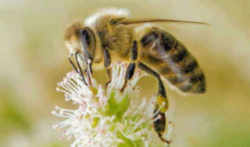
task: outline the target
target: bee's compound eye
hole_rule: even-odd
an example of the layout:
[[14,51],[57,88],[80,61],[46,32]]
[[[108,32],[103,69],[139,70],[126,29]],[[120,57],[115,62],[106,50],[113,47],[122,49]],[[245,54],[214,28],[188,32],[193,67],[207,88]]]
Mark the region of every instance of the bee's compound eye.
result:
[[86,44],[89,45],[90,45],[91,41],[91,38],[89,32],[86,30],[80,30],[80,35],[82,38],[82,40],[83,38],[85,42],[86,40]]
[[95,35],[94,33],[90,28],[86,27],[84,28],[79,31],[79,35],[82,46],[83,51],[88,58],[92,59],[94,57],[95,51],[96,42],[95,39]]
[[120,21],[116,19],[112,19],[111,21],[110,19],[110,24],[114,25],[118,23]]

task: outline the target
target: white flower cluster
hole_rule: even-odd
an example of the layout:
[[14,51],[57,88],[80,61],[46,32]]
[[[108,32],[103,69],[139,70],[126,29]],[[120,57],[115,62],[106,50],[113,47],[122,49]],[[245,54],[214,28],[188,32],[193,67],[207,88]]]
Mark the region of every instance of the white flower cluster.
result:
[[154,97],[150,99],[142,99],[138,94],[138,90],[135,86],[138,80],[144,75],[139,72],[136,72],[132,80],[128,82],[127,87],[123,93],[119,92],[122,86],[124,81],[126,65],[122,64],[112,66],[112,80],[106,89],[99,85],[92,77],[92,87],[85,85],[80,76],[75,72],[68,73],[62,82],[58,83],[57,91],[63,92],[65,96],[65,101],[72,101],[77,107],[77,109],[66,109],[56,106],[55,110],[51,112],[53,114],[64,119],[64,120],[54,126],[54,128],[64,129],[64,136],[65,136],[73,140],[71,147],[131,147],[164,146],[164,143],[159,140],[153,129],[153,119],[152,119],[154,107]]

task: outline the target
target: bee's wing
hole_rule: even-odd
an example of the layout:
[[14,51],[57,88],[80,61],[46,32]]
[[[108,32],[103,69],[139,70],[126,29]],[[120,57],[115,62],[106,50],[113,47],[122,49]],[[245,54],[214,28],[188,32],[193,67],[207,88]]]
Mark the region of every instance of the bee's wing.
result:
[[121,24],[129,25],[136,24],[151,23],[176,23],[191,24],[209,25],[208,23],[195,21],[178,20],[172,19],[149,19],[151,18],[147,19],[148,18],[144,19],[133,19],[129,18],[131,19],[126,19],[122,20]]

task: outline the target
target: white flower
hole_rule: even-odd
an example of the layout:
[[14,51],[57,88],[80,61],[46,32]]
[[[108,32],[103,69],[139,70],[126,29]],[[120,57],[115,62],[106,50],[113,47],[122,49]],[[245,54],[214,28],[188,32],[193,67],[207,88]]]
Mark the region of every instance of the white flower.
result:
[[63,92],[65,96],[65,101],[71,101],[77,105],[78,109],[66,109],[56,106],[54,111],[51,113],[64,119],[63,121],[55,125],[54,128],[64,129],[64,135],[68,138],[74,140],[70,147],[126,147],[130,146],[135,147],[162,146],[166,145],[157,138],[157,136],[153,128],[153,119],[152,119],[154,107],[154,97],[150,99],[144,99],[138,96],[139,91],[135,86],[137,82],[143,75],[139,72],[135,72],[133,79],[129,81],[127,87],[122,94],[120,90],[123,84],[126,71],[126,64],[120,64],[112,67],[112,81],[108,86],[106,90],[91,77],[92,83],[92,87],[85,85],[78,73],[72,72],[68,73],[62,82],[58,83],[57,91]]

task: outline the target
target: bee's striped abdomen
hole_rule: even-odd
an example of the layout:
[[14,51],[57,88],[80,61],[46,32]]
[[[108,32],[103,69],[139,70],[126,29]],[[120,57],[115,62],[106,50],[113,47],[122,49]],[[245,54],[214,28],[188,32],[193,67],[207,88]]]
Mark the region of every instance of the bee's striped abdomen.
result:
[[153,68],[154,68],[173,85],[179,89],[184,92],[195,93],[204,93],[206,89],[205,77],[196,60],[190,53],[183,44],[177,40],[170,34],[162,30],[157,28],[153,28],[152,30],[144,35],[140,41],[142,49],[142,54],[144,62]]

